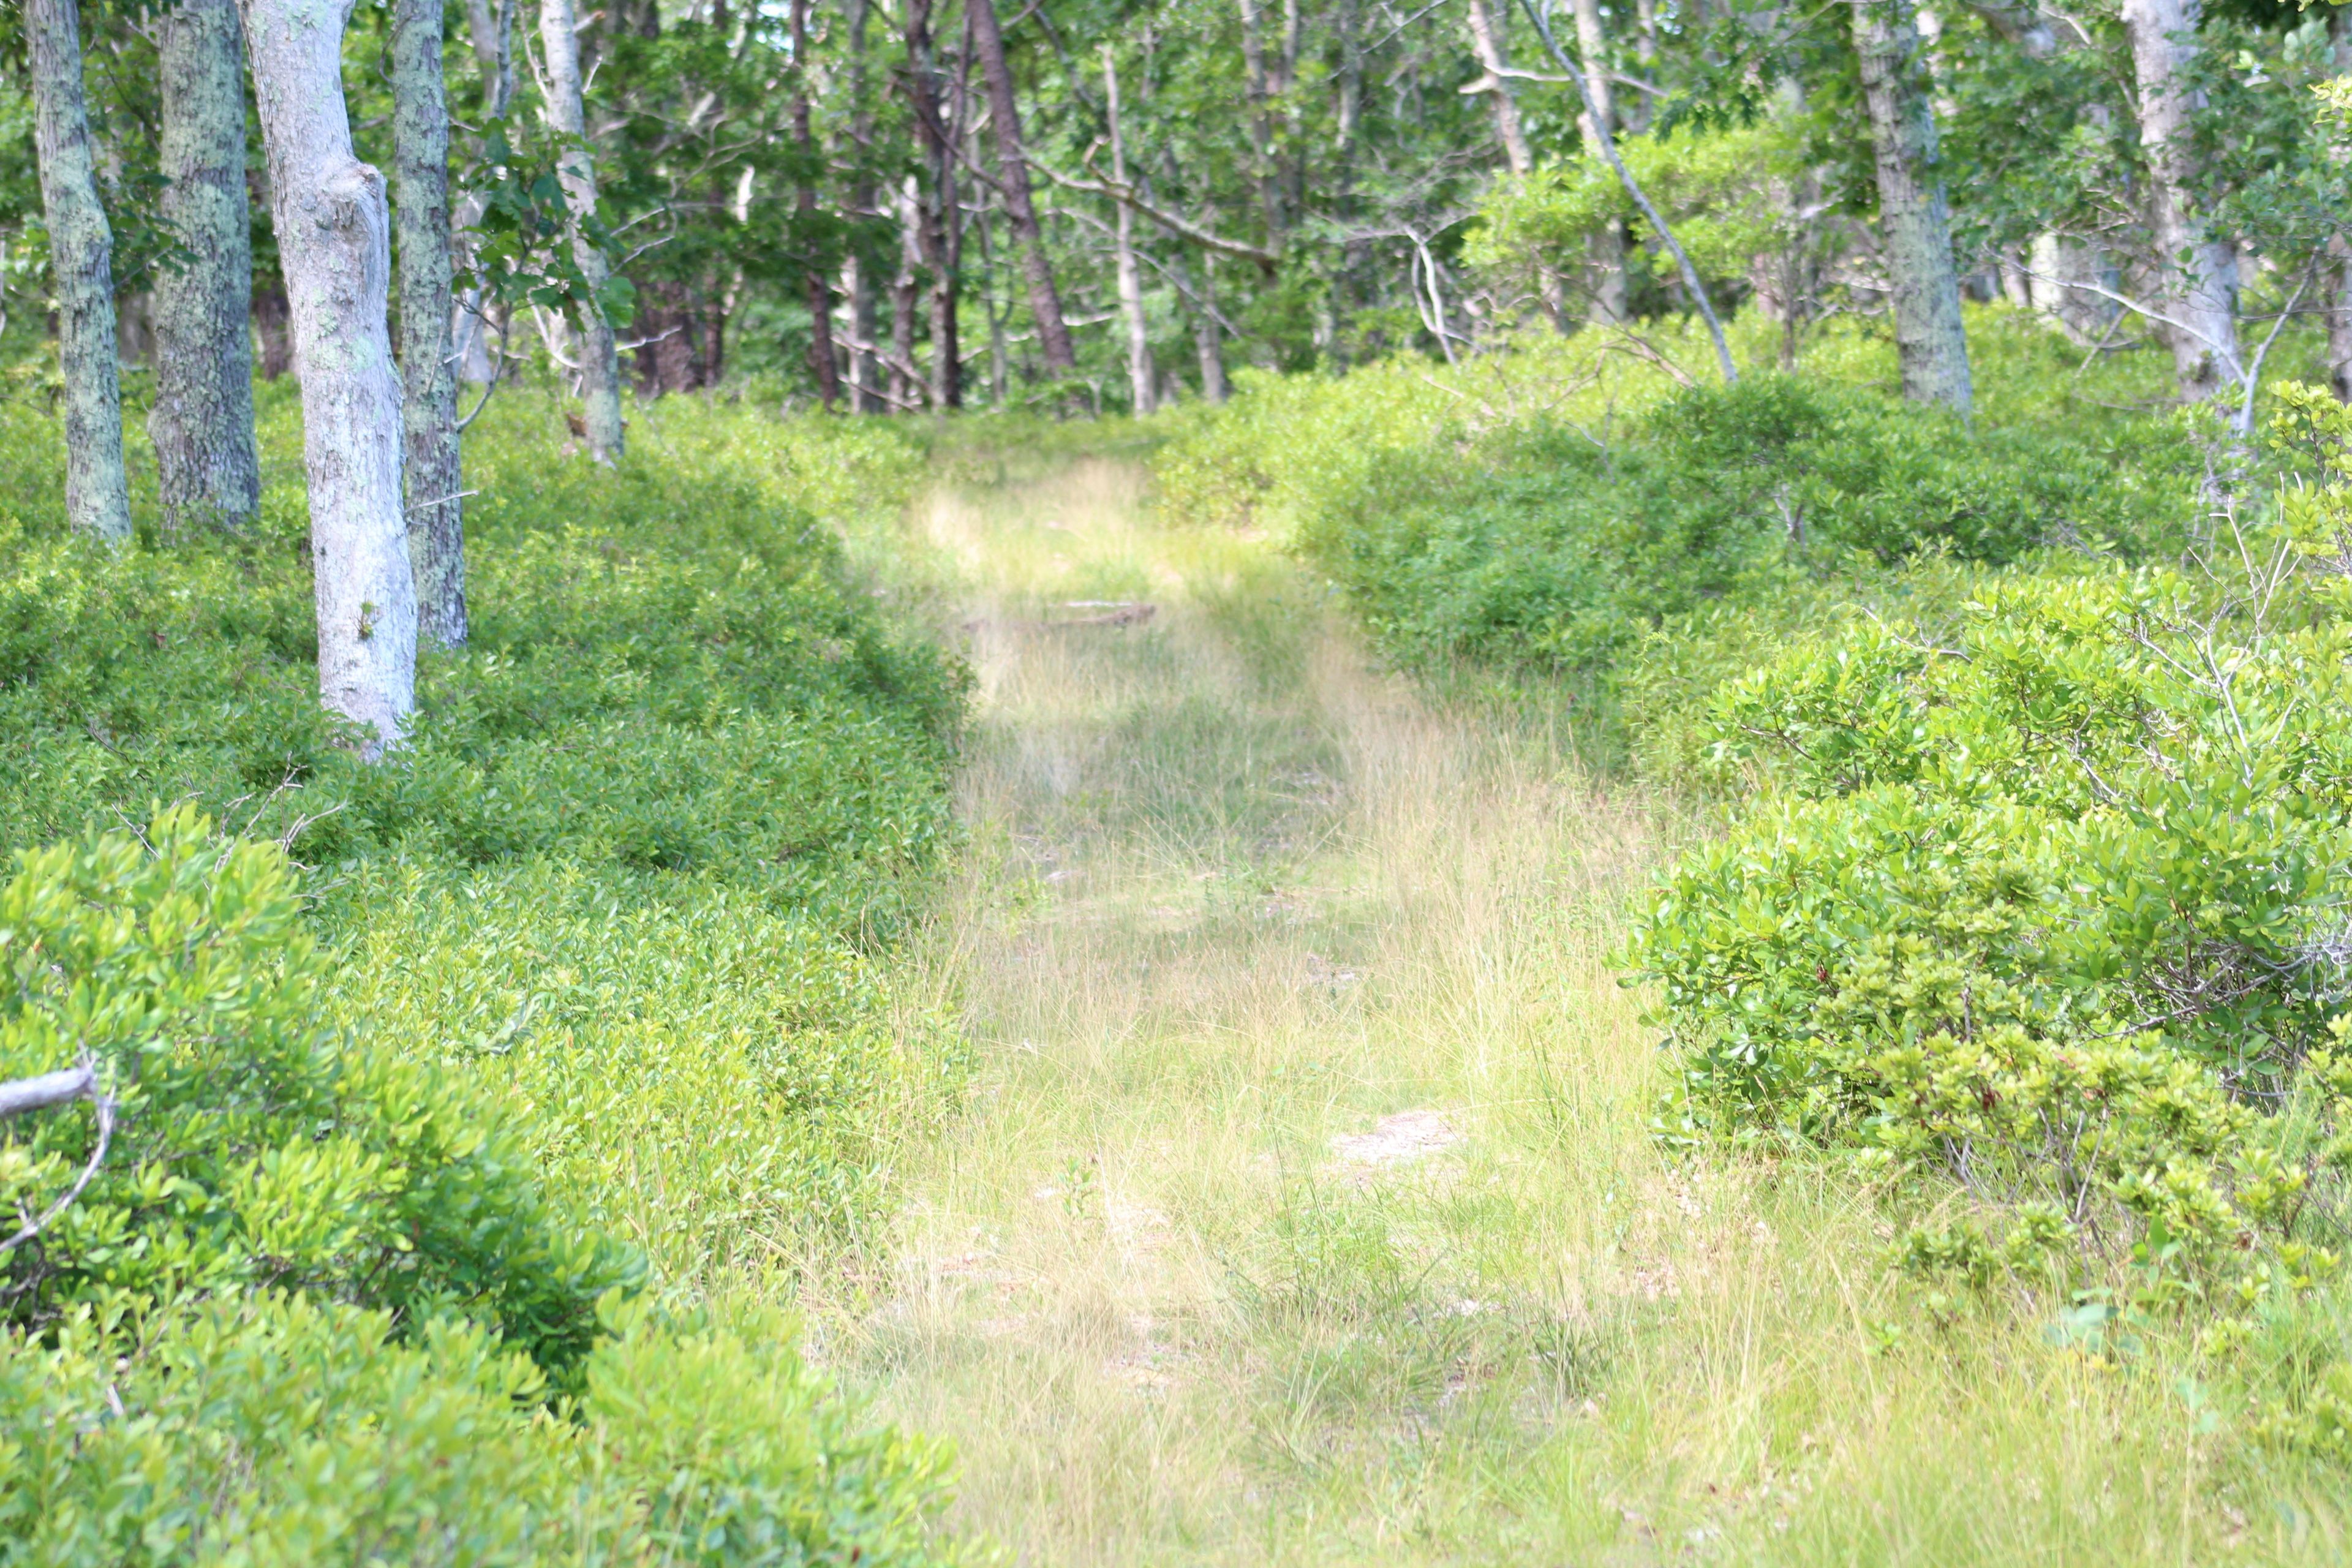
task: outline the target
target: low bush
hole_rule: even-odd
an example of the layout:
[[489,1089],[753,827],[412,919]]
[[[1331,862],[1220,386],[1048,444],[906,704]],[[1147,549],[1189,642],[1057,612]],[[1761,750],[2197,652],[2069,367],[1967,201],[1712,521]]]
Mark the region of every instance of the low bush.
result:
[[[1847,1151],[1916,1198],[1898,1257],[1908,1270],[1950,1288],[2023,1280],[2072,1300],[2171,1313],[2194,1303],[2208,1342],[2290,1336],[2305,1296],[2336,1275],[2352,1186],[2352,984],[2343,890],[2352,868],[2352,632],[2344,616],[2352,554],[2352,417],[2322,389],[2285,387],[2273,447],[2305,460],[2271,500],[2247,506],[2184,567],[2081,564],[1991,575],[1938,622],[1866,620],[1801,641],[1714,694],[1712,758],[1759,802],[1668,873],[1636,927],[1629,955],[1656,990],[1681,1072],[1659,1128],[1673,1142],[1713,1137]],[[2330,1379],[2299,1373],[2258,1426],[2323,1448]]]
[[964,672],[862,582],[845,548],[908,495],[922,455],[903,435],[678,402],[639,412],[633,457],[613,471],[566,454],[556,405],[506,393],[467,447],[470,647],[423,658],[417,721],[403,747],[368,766],[319,705],[292,402],[264,389],[265,515],[240,538],[141,539],[117,555],[68,537],[54,510],[55,426],[0,405],[20,443],[0,464],[0,834],[25,850],[0,902],[0,943],[16,989],[0,1020],[0,1076],[92,1062],[114,1108],[110,1142],[87,1101],[0,1123],[0,1199],[35,1215],[94,1173],[43,1230],[0,1258],[0,1560],[48,1563],[388,1561],[917,1563],[955,1555],[933,1538],[943,1457],[862,1416],[797,1361],[789,1326],[742,1304],[743,1286],[876,1214],[896,1142],[948,1102],[953,1034],[899,1007],[885,963],[949,836],[946,784],[964,698]]

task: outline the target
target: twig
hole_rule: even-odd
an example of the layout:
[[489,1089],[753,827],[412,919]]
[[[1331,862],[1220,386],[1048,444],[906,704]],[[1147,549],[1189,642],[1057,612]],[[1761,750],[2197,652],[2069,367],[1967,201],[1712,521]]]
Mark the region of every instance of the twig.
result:
[[0,1086],[0,1115],[58,1105],[77,1098],[89,1098],[96,1114],[97,1142],[89,1159],[72,1185],[37,1217],[24,1224],[15,1235],[0,1242],[0,1255],[38,1237],[86,1188],[100,1167],[110,1143],[117,1107],[112,1097],[98,1092],[95,1067],[86,1053],[77,1068]]

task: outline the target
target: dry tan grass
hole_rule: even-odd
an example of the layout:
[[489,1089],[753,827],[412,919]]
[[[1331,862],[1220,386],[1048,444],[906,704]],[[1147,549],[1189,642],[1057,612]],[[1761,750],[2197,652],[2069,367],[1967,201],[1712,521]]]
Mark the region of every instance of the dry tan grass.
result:
[[[965,1475],[957,1526],[994,1536],[1025,1563],[1769,1561],[1906,1563],[2313,1561],[2340,1550],[2329,1498],[2275,1499],[2215,1464],[2167,1377],[2126,1374],[2047,1349],[2033,1326],[1992,1319],[1938,1331],[1889,1294],[1878,1215],[1852,1184],[1824,1171],[1664,1157],[1648,1131],[1661,1068],[1610,962],[1631,891],[1659,852],[1652,821],[1503,722],[1439,711],[1371,668],[1317,588],[1250,539],[1149,527],[1131,468],[1093,462],[1027,489],[931,496],[919,516],[925,541],[961,579],[983,702],[962,787],[969,873],[924,948],[925,1005],[961,1008],[982,1057],[968,1110],[942,1141],[908,1154],[906,1210],[887,1250],[806,1304],[827,1360],[897,1416],[956,1442]],[[1149,599],[1149,624],[1071,628],[1039,624],[1055,604]]]

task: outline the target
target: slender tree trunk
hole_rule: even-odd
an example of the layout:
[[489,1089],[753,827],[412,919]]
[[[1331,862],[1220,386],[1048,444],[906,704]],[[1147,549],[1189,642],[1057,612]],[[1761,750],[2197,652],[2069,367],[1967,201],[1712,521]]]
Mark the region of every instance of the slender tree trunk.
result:
[[975,45],[989,97],[1003,203],[1021,254],[1032,313],[1036,322],[1040,347],[1049,374],[1059,374],[1075,369],[1075,355],[1041,226],[1034,209],[1015,89],[992,0],[967,0]]
[[[1157,374],[1151,357],[1139,268],[1134,244],[1132,208],[1125,200],[1116,202],[1115,246],[1118,291],[1126,325],[1132,411],[1139,416],[1154,412]],[[1112,47],[1106,43],[1102,51],[1114,182],[1123,190],[1129,186],[1120,111],[1119,88]]]
[[467,639],[459,438],[450,328],[455,310],[448,155],[450,129],[443,72],[443,0],[395,0],[392,37],[395,188],[407,526],[420,638],[446,648],[462,647]]
[[[1521,179],[1534,172],[1534,160],[1507,71],[1508,62],[1503,30],[1504,15],[1483,0],[1469,0],[1467,17],[1473,49],[1484,74],[1472,87],[1486,94],[1510,174]],[[1556,330],[1566,331],[1569,325],[1568,301],[1560,273],[1539,255],[1534,257],[1543,312]]]
[[948,124],[938,89],[938,70],[931,28],[932,0],[907,0],[906,18],[908,60],[907,79],[919,141],[924,152],[929,187],[921,193],[919,236],[923,263],[931,274],[929,313],[931,341],[930,400],[935,410],[960,408],[961,396],[958,310],[957,204],[953,129]]
[[2202,401],[2236,385],[2238,364],[2234,295],[2235,255],[2230,242],[2206,236],[2190,207],[2196,170],[2189,122],[2200,96],[2189,82],[2187,68],[2198,52],[2196,0],[2125,0],[2122,14],[2135,62],[2141,139],[2149,163],[2148,208],[2161,276],[2163,312],[2174,324],[2161,328],[2172,350],[2179,394],[2185,402]]
[[1485,0],[1469,0],[1467,10],[1468,25],[1474,50],[1485,75],[1474,87],[1487,95],[1510,173],[1522,177],[1533,172],[1534,161],[1509,79],[1503,74],[1508,68],[1500,33],[1499,18]]
[[[1636,0],[1636,61],[1644,79],[1654,81],[1658,39],[1656,0]],[[1649,93],[1637,90],[1629,100],[1620,117],[1622,125],[1631,133],[1637,135],[1647,133],[1654,113]]]
[[1278,252],[1282,247],[1283,218],[1275,162],[1270,89],[1262,33],[1262,0],[1239,0],[1245,89],[1249,102],[1248,127],[1253,147],[1254,176],[1258,188],[1266,249]]
[[1918,58],[1918,39],[1907,0],[1852,0],[1854,40],[1872,126],[1880,206],[1881,243],[1889,277],[1903,392],[1906,398],[1966,411],[1971,406],[1972,388],[1945,193],[1937,169],[1937,132]]
[[58,308],[67,450],[66,511],[72,527],[111,544],[131,536],[123,454],[110,225],[100,199],[82,78],[82,52],[76,0],[26,0],[24,24],[29,47],[36,110],[35,139]]
[[[812,323],[810,359],[824,409],[830,413],[840,401],[840,387],[832,331],[832,296],[823,266],[812,262],[804,270],[805,293]],[[792,0],[791,21],[794,75],[793,125],[795,143],[806,166],[814,170],[815,154],[807,87],[808,59],[807,19],[808,0]],[[804,219],[813,219],[818,205],[812,176],[804,177],[796,193],[796,208]]]
[[290,309],[282,276],[272,274],[265,276],[257,271],[251,308],[255,333],[259,344],[259,373],[265,381],[274,382],[293,370],[293,348]]
[[576,334],[588,446],[596,460],[610,464],[623,453],[625,439],[615,335],[602,307],[601,295],[611,275],[607,259],[586,228],[598,200],[593,156],[586,142],[576,18],[572,0],[541,0],[541,32],[546,78],[545,111],[551,128],[573,142],[562,154],[558,172],[572,213],[573,258],[592,297],[579,307],[581,331]]
[[[2329,281],[2332,296],[2328,311],[2328,353],[2333,386],[2339,400],[2352,404],[2352,242],[2340,233],[2330,241]],[[2335,68],[2338,76],[2352,74],[2352,11],[2339,6],[2331,11],[2329,20]]]
[[242,42],[235,0],[184,0],[160,18],[162,216],[186,250],[182,266],[158,269],[153,297],[158,348],[156,399],[148,424],[156,452],[163,527],[167,534],[199,526],[241,528],[257,510],[259,482],[252,390],[252,354],[248,319],[253,285],[247,196]]
[[1192,324],[1203,398],[1212,404],[1223,404],[1231,395],[1222,355],[1220,327],[1217,321],[1213,279],[1215,258],[1213,252],[1202,255],[1202,273],[1197,284],[1192,280],[1180,248],[1175,255],[1171,267],[1181,289],[1191,296]]
[[401,390],[385,324],[391,271],[389,219],[383,177],[353,153],[341,80],[341,0],[247,0],[244,16],[301,385],[321,695],[328,707],[374,731],[365,752],[371,758],[399,740],[414,709],[416,606],[401,496],[402,440]]
[[[484,121],[502,121],[509,110],[516,84],[512,41],[517,0],[467,0],[468,40],[481,81]],[[452,317],[452,335],[457,378],[469,385],[487,385],[496,378],[500,368],[491,348],[493,305],[480,287],[469,287],[458,297]],[[478,226],[487,212],[487,197],[478,191],[467,191],[456,205],[454,246],[469,259],[474,251],[470,232]]]
[[901,408],[916,406],[923,393],[923,385],[909,373],[914,361],[924,217],[916,176],[908,175],[898,197],[900,239],[900,268],[892,284],[892,361],[890,371],[894,398]]
[[[872,347],[877,342],[878,317],[875,280],[868,264],[853,248],[845,262],[844,291],[849,302],[850,321],[856,342],[867,347],[852,349],[849,362],[853,406],[860,415],[885,412],[888,405],[879,393],[884,384],[880,361]],[[850,193],[850,209],[862,216],[875,212],[876,189],[865,171],[873,139],[872,111],[867,91],[866,58],[869,0],[849,0],[849,79],[852,137],[856,144],[858,173]]]
[[[1574,0],[1580,49],[1592,101],[1591,111],[1580,115],[1580,127],[1589,146],[1598,157],[1601,142],[1613,142],[1618,120],[1614,99],[1615,86],[1607,65],[1607,43],[1598,0]],[[1629,319],[1625,231],[1622,224],[1612,218],[1592,237],[1590,257],[1594,275],[1594,291],[1589,312],[1592,320],[1604,324],[1622,322]]]

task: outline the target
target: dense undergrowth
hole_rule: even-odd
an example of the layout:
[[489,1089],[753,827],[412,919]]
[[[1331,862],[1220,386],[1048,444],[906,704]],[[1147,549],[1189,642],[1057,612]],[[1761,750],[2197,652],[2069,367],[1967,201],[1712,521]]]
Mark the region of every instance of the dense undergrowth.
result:
[[[265,401],[265,517],[242,539],[141,542],[115,558],[64,534],[55,423],[25,402],[0,405],[0,833],[25,854],[0,900],[0,948],[13,973],[0,1035],[0,1078],[92,1061],[119,1107],[89,1186],[39,1235],[0,1258],[0,1561],[909,1562],[953,1552],[930,1537],[943,1464],[923,1443],[868,1426],[798,1360],[792,1333],[746,1287],[766,1268],[850,1234],[876,1211],[894,1143],[940,1105],[955,1060],[949,1029],[896,1026],[882,961],[940,853],[965,678],[849,568],[835,523],[904,502],[922,454],[895,429],[782,424],[750,410],[671,403],[641,412],[632,459],[609,473],[565,452],[559,408],[523,395],[502,397],[467,448],[470,648],[425,658],[412,742],[382,765],[365,766],[318,704],[293,404]],[[102,1131],[88,1103],[20,1119],[0,1155],[8,1210],[37,1215],[89,1163]]]
[[2053,1344],[2114,1363],[2146,1356],[2241,1396],[2246,1450],[2352,1458],[2352,1287],[2340,1271],[2352,1191],[2352,951],[2344,935],[2352,837],[2347,577],[2352,549],[2352,423],[2324,392],[2273,387],[2260,438],[2234,450],[2211,426],[2132,403],[2141,366],[2082,364],[2083,350],[2013,317],[1989,313],[1970,331],[1984,400],[1973,427],[1895,401],[1885,354],[1860,333],[1828,341],[1797,375],[1753,374],[1736,388],[1679,385],[1655,367],[1552,343],[1443,375],[1404,364],[1334,383],[1253,384],[1231,415],[1196,419],[1160,456],[1162,505],[1176,518],[1256,517],[1326,573],[1391,659],[1440,680],[1569,701],[1586,752],[1692,805],[1715,829],[1659,879],[1623,959],[1653,994],[1675,1062],[1655,1128],[1668,1146],[1768,1161],[1827,1161],[1884,1208],[1895,1267],[1932,1321],[2017,1311],[2046,1322]]

